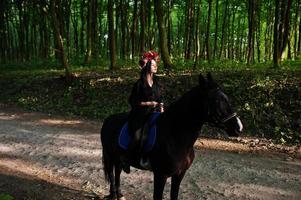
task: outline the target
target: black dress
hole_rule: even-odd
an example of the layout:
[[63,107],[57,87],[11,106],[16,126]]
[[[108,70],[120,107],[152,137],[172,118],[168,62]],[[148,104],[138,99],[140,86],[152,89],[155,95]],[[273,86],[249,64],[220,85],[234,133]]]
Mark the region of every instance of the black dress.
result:
[[153,84],[151,88],[148,84],[143,83],[142,79],[139,79],[134,85],[131,94],[129,98],[129,103],[131,106],[131,110],[129,116],[129,130],[130,134],[131,134],[140,128],[142,128],[151,115],[157,108],[153,108],[149,106],[140,106],[141,102],[154,101],[161,103],[163,102],[161,92],[161,86],[159,83],[158,79],[155,75],[153,78]]

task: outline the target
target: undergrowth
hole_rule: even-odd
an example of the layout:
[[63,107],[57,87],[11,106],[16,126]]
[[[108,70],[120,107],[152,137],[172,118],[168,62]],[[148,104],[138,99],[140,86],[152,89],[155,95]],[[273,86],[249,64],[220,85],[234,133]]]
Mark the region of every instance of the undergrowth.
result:
[[[300,120],[300,113],[301,104],[300,100],[301,72],[295,63],[290,63],[278,69],[262,66],[249,66],[239,67],[235,65],[231,67],[226,64],[222,68],[222,63],[208,64],[202,63],[198,69],[194,70],[182,69],[180,62],[177,69],[167,74],[162,71],[158,75],[164,87],[165,106],[168,105],[198,83],[198,74],[211,71],[214,77],[222,86],[231,99],[244,124],[245,130],[244,134],[270,138],[282,143],[301,143]],[[8,69],[1,68],[0,79],[0,102],[19,106],[31,110],[70,116],[78,116],[101,120],[111,114],[130,110],[127,100],[134,82],[139,76],[139,70],[124,66],[120,70],[110,71],[105,67],[89,66],[91,67],[72,66],[72,72],[76,75],[70,84],[66,83],[63,70],[47,66],[46,68],[38,67],[31,71],[28,67]]]

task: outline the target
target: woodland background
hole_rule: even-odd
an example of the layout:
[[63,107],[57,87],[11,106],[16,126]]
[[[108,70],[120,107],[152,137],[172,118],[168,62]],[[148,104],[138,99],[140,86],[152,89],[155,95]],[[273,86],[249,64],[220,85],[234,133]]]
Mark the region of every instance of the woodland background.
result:
[[0,7],[0,94],[0,102],[10,105],[16,105],[27,109],[60,114],[102,119],[110,114],[129,110],[127,99],[133,83],[139,76],[137,63],[143,51],[156,50],[161,56],[160,71],[159,75],[166,88],[165,93],[167,106],[195,84],[199,73],[212,72],[214,77],[220,82],[233,101],[244,122],[246,129],[244,134],[270,138],[282,143],[300,143],[301,139],[300,123],[301,105],[300,99],[301,31],[301,0],[190,0],[184,1],[176,0],[16,0],[0,0]]

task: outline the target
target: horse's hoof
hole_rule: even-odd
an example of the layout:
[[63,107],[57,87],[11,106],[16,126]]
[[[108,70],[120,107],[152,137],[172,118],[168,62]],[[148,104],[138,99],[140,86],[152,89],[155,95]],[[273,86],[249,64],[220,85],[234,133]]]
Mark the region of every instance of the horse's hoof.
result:
[[102,199],[105,200],[116,200],[116,196],[111,194],[106,196]]
[[126,199],[120,191],[118,194],[117,192],[117,200],[126,200]]

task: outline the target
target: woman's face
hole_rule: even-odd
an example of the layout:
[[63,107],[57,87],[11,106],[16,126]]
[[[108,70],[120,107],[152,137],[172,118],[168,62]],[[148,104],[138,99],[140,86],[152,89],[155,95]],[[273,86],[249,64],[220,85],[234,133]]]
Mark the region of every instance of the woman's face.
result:
[[157,62],[155,60],[151,60],[151,67],[150,72],[153,73],[157,73]]

